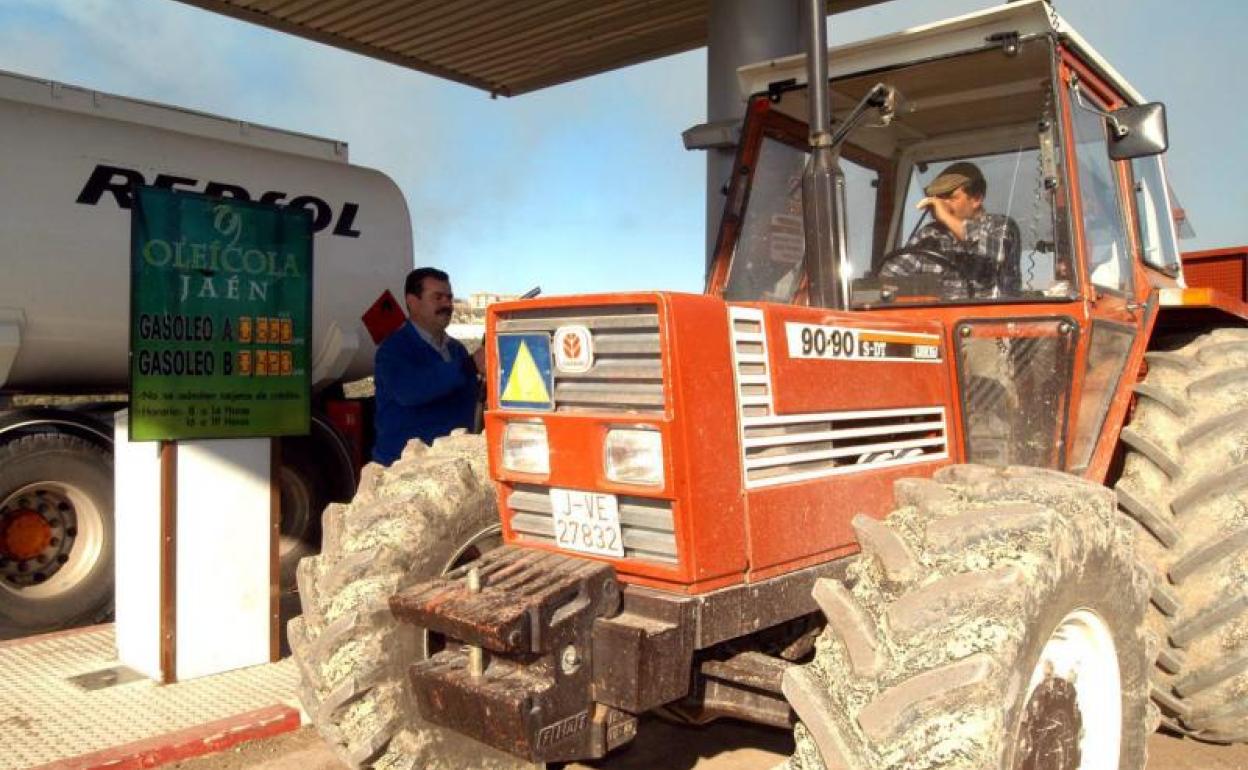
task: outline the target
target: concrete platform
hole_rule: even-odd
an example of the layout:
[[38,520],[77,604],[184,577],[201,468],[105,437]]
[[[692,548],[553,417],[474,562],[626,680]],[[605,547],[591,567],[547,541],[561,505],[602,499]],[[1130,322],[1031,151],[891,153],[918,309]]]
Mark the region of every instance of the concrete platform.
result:
[[[0,770],[31,768],[38,770],[137,770],[190,759],[185,770],[346,770],[312,728],[300,729],[300,714],[294,695],[298,680],[297,667],[289,660],[163,687],[117,666],[112,625],[107,625],[0,643]],[[644,718],[637,740],[630,747],[597,762],[570,764],[567,770],[649,770],[660,766],[672,770],[770,770],[793,750],[790,732],[727,721],[701,728],[682,727]],[[1150,736],[1148,770],[1248,770],[1248,745],[1215,746],[1160,733]]]
[[116,659],[113,625],[103,625],[0,643],[0,770],[27,768],[73,770],[151,767],[228,748],[238,743],[299,729],[300,714],[295,695],[299,672],[291,659],[163,686],[119,665]]
[[[643,716],[635,742],[600,760],[565,765],[564,770],[775,770],[793,750],[792,732],[726,720],[702,727],[677,726],[656,718]],[[179,770],[348,770],[310,726],[267,740],[249,742],[233,750],[195,759],[178,765]],[[1220,746],[1206,744],[1158,732],[1149,738],[1147,770],[1248,770],[1248,745]]]

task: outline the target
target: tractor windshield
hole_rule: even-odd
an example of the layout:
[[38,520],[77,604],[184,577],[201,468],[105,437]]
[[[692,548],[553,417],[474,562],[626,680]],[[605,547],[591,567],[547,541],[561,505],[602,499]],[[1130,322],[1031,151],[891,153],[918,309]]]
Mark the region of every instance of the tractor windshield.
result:
[[[1065,225],[1058,222],[1065,210],[1055,129],[1050,44],[1046,39],[1022,42],[1012,54],[996,48],[880,72],[832,80],[830,91],[834,127],[877,82],[894,86],[903,97],[891,122],[867,120],[850,134],[841,148],[839,163],[845,188],[844,235],[852,302],[857,307],[1056,299],[1072,296],[1075,289]],[[761,139],[741,201],[749,201],[734,219],[739,225],[723,290],[727,299],[804,302],[805,292],[801,177],[807,156],[806,92],[801,89],[787,91],[756,118]]]

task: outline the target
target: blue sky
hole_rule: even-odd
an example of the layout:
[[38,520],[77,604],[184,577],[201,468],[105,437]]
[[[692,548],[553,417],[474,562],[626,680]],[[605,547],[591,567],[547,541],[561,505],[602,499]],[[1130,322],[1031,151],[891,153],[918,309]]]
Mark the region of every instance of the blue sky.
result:
[[[353,162],[383,170],[401,186],[411,210],[416,262],[447,268],[460,295],[477,290],[519,292],[539,283],[548,294],[656,288],[701,290],[704,242],[704,159],[683,149],[679,133],[705,116],[705,51],[690,52],[515,98],[491,100],[483,92],[210,14],[170,0],[0,0],[0,69],[348,141]],[[1168,103],[1171,178],[1198,235],[1182,244],[1185,250],[1248,244],[1248,164],[1243,45],[1248,38],[1248,4],[1238,0],[1057,0],[1057,9],[1148,98]],[[987,7],[988,0],[895,0],[885,5],[833,17],[830,38],[833,45]]]

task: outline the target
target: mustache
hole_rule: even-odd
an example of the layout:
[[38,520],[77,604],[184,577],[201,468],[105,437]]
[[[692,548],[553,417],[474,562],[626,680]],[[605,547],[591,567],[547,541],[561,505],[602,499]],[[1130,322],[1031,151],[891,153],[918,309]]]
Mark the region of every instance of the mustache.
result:
[[448,317],[452,315],[452,309],[446,308],[436,310],[436,314],[441,316],[444,315]]

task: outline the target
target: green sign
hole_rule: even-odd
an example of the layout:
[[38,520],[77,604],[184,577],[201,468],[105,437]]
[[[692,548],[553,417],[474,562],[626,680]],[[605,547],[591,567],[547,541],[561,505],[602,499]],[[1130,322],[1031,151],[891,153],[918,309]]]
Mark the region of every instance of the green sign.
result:
[[140,186],[136,193],[132,216],[130,368],[130,438],[135,441],[301,435],[309,432],[312,262],[311,216],[307,211]]

